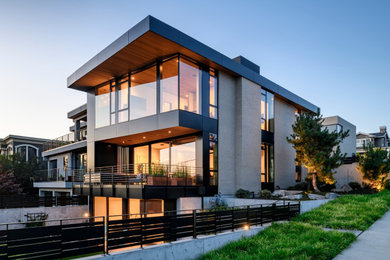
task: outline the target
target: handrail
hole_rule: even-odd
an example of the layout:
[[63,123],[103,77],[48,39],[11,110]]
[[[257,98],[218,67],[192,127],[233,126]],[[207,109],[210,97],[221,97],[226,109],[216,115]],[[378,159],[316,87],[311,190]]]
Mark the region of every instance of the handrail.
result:
[[97,167],[92,170],[87,170],[85,169],[72,171],[72,181],[91,184],[93,183],[98,184],[138,184],[156,185],[191,186],[201,185],[203,180],[203,168],[199,167],[184,165],[177,165],[161,164],[153,163],[151,164],[143,163],[133,164],[109,166]]

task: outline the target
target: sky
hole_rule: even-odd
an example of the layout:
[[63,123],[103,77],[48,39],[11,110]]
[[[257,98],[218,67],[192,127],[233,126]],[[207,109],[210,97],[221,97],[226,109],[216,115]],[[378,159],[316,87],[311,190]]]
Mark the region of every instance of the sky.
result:
[[46,138],[54,138],[67,133],[72,122],[67,117],[67,112],[87,102],[85,93],[66,88],[67,77],[104,48],[137,23],[148,15],[152,15],[229,57],[243,56],[260,66],[262,75],[275,82],[321,108],[321,113],[325,116],[338,115],[357,126],[357,131],[376,132],[382,124],[390,127],[389,104],[390,90],[390,1],[305,0],[233,1],[166,1],[72,0],[63,1],[25,0],[0,0],[0,138],[12,134]]

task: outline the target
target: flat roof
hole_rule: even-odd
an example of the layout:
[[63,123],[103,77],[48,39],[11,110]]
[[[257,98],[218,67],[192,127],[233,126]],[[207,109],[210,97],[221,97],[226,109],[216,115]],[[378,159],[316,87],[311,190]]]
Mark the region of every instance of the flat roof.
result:
[[86,115],[87,113],[87,105],[86,103],[82,105],[70,111],[69,111],[67,115],[68,119],[74,119],[82,115]]
[[67,78],[67,86],[76,90],[86,91],[114,77],[118,77],[138,68],[148,64],[157,58],[161,58],[176,53],[181,53],[197,60],[203,63],[214,67],[219,70],[224,70],[235,76],[241,76],[258,84],[284,99],[313,112],[317,112],[318,107],[288,90],[275,83],[243,65],[163,22],[151,16],[148,16],[141,21],[87,62],[78,69],[71,75]]

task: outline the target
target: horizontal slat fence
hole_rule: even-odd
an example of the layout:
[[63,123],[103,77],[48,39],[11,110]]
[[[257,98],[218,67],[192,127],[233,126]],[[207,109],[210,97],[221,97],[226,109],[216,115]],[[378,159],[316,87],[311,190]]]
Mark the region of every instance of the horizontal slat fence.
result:
[[[139,217],[135,218],[131,215],[113,216],[109,217],[107,225],[107,251],[121,248],[136,247],[142,247],[149,244],[167,242],[186,237],[192,237],[196,238],[199,235],[206,235],[244,227],[252,225],[261,225],[275,221],[288,220],[300,213],[300,202],[296,203],[290,203],[250,206],[217,211],[184,211],[184,214],[177,214],[182,212],[165,212],[164,216],[148,217]],[[123,218],[120,220],[110,220],[110,218],[117,218],[119,217]]]
[[87,219],[59,220],[59,225],[55,225],[14,229],[8,229],[9,223],[5,230],[0,230],[0,259],[58,259],[83,255],[93,253],[105,253],[105,233],[104,218],[100,217],[95,219],[91,218]]

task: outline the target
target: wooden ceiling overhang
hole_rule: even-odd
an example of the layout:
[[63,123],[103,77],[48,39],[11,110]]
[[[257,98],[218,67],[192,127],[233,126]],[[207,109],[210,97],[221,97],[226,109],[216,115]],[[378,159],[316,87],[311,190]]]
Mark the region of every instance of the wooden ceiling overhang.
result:
[[118,77],[147,65],[161,58],[177,53],[183,54],[215,69],[226,72],[234,76],[242,76],[260,85],[283,99],[300,107],[306,110],[317,112],[318,107],[264,77],[258,73],[196,40],[176,29],[151,16],[148,16],[95,56],[85,64],[68,77],[67,87],[83,91],[87,91],[92,88],[113,78]]

